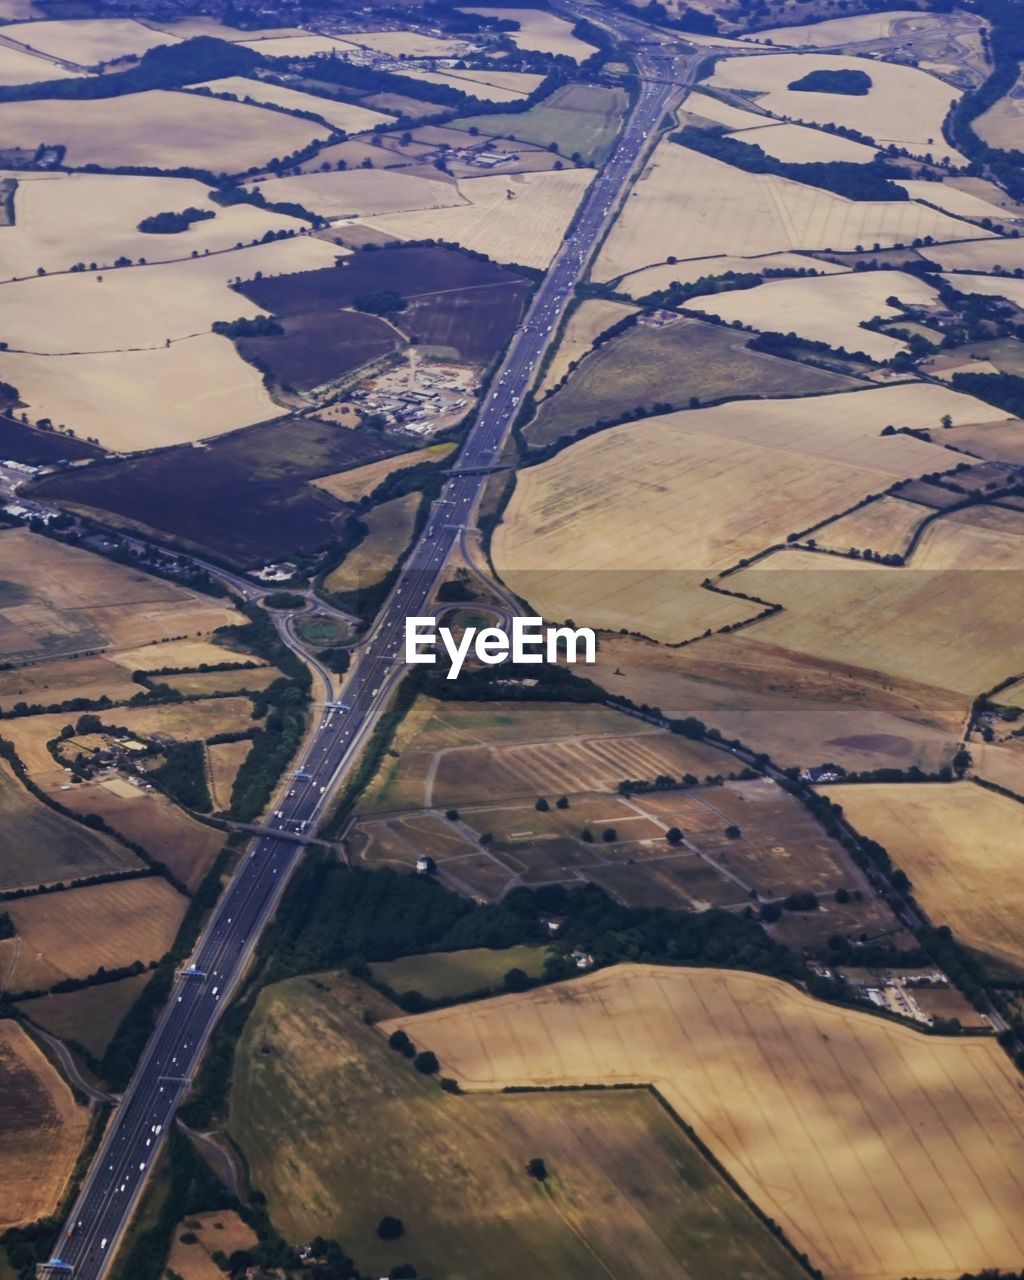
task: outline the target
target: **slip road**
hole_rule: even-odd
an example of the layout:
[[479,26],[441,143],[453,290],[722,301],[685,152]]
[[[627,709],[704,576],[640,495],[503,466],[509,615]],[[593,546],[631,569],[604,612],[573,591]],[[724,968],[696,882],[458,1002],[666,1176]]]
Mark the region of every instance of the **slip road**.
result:
[[[43,1274],[98,1280],[106,1274],[151,1167],[220,1012],[234,988],[302,850],[302,841],[312,832],[401,674],[406,616],[425,615],[438,579],[474,510],[474,506],[567,301],[644,148],[653,137],[678,88],[669,51],[657,44],[639,46],[636,56],[642,77],[638,97],[614,150],[586,193],[572,232],[535,294],[533,303],[481,405],[456,466],[367,642],[355,657],[346,682],[344,710],[328,708],[270,824],[282,833],[258,838],[251,844],[193,954],[194,973],[182,972],[90,1169]],[[649,40],[650,30],[617,13],[606,20],[621,38]],[[688,61],[686,80],[691,82],[701,56],[699,52]],[[577,18],[587,15],[573,4],[568,10]]]

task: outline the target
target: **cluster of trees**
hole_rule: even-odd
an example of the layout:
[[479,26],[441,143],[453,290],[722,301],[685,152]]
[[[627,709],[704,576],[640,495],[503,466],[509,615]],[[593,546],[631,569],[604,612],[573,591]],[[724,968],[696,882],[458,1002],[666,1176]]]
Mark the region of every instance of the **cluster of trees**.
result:
[[406,309],[407,301],[394,289],[384,289],[371,293],[358,295],[353,300],[353,305],[356,310],[382,316],[396,313]]
[[899,171],[878,158],[868,164],[843,161],[804,163],[785,162],[769,155],[758,145],[727,136],[721,132],[688,126],[670,135],[672,141],[751,173],[781,176],[858,201],[892,201],[909,199],[907,191],[890,179],[900,176]]
[[797,91],[818,92],[854,96],[866,96],[872,88],[872,79],[864,70],[854,69],[833,70],[827,69],[817,69],[792,82],[787,86],[789,90]]
[[204,210],[192,206],[180,211],[164,211],[142,219],[136,228],[141,232],[155,234],[174,234],[186,231],[193,223],[214,218],[216,214],[211,210]]
[[209,813],[213,807],[206,775],[205,753],[203,743],[198,741],[189,741],[169,745],[163,749],[165,758],[161,766],[149,772],[149,777],[178,804],[200,813]]
[[211,327],[213,333],[233,339],[242,338],[277,336],[283,334],[284,329],[280,322],[270,316],[261,316],[250,318],[240,317],[233,321],[214,321]]
[[974,396],[998,407],[1017,417],[1024,417],[1024,377],[1004,372],[992,374],[966,372],[954,374],[952,380],[955,389]]

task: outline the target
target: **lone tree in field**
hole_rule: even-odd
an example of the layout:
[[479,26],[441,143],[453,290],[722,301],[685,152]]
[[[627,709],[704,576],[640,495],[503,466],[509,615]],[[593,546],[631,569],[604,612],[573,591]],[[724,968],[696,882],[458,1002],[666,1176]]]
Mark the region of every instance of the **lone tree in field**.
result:
[[536,802],[535,807],[537,811],[544,812],[548,812],[550,808],[549,802],[543,797],[539,797]]
[[530,985],[530,980],[525,971],[517,967],[513,967],[504,974],[503,983],[505,989],[510,992],[522,992],[527,990]]
[[426,1050],[420,1053],[416,1056],[414,1064],[417,1070],[423,1074],[428,1075],[432,1075],[437,1073],[439,1069],[439,1062],[435,1054],[432,1051]]
[[565,810],[569,808],[570,804],[567,796],[561,795],[556,802],[556,808],[560,810]]
[[672,845],[678,845],[682,843],[683,838],[683,834],[679,827],[673,826],[667,830],[666,835],[667,842]]
[[548,1175],[545,1160],[540,1157],[535,1157],[530,1159],[526,1167],[529,1175],[533,1178],[541,1182],[545,1181]]
[[377,1236],[383,1240],[396,1240],[404,1234],[404,1223],[396,1217],[386,1214],[380,1221],[377,1228]]

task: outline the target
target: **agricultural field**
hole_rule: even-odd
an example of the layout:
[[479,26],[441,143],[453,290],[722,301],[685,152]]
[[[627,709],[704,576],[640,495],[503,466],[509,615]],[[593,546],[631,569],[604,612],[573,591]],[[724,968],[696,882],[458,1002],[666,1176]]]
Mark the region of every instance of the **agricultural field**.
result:
[[925,255],[929,260],[939,263],[945,271],[955,272],[962,271],[979,273],[992,272],[1000,274],[1004,271],[1013,272],[1024,267],[1024,238],[990,238],[981,240],[931,246],[927,248]]
[[524,113],[508,115],[496,114],[465,118],[453,122],[453,127],[465,129],[476,128],[481,134],[511,138],[544,146],[555,143],[560,154],[567,157],[579,155],[585,163],[601,164],[610,152],[628,102],[625,91],[618,88],[580,84],[570,84],[563,86]]
[[369,589],[385,578],[401,557],[412,537],[422,500],[419,493],[411,493],[389,500],[372,509],[363,519],[368,529],[367,535],[326,578],[324,585],[327,591],[342,594]]
[[68,1086],[26,1032],[13,1020],[0,1021],[0,1183],[5,1190],[0,1206],[0,1229],[32,1223],[47,1217],[56,1210],[71,1177],[87,1131],[88,1111],[77,1105]]
[[871,147],[824,131],[793,124],[762,124],[742,129],[730,134],[738,141],[758,146],[767,154],[785,163],[803,164],[840,162],[869,163],[876,153]]
[[821,548],[843,552],[872,550],[883,555],[903,555],[918,527],[929,513],[919,505],[899,498],[885,496],[815,531],[813,535],[814,543]]
[[600,252],[594,275],[603,282],[674,257],[689,258],[728,254],[744,257],[799,250],[848,251],[877,244],[882,248],[930,236],[936,241],[982,238],[990,233],[913,201],[854,201],[774,175],[753,175],[669,141],[660,142]]
[[257,105],[271,104],[292,112],[312,113],[319,116],[335,129],[351,133],[363,132],[392,119],[390,115],[345,102],[338,102],[327,98],[240,76],[235,76],[205,82],[195,88],[199,91],[206,90],[215,95],[231,94],[241,102],[249,101]]
[[899,181],[898,185],[904,189],[912,199],[933,205],[955,216],[976,220],[988,218],[997,223],[1001,222],[1005,215],[1003,209],[970,191],[949,183],[909,179]]
[[321,477],[316,482],[317,486],[324,489],[339,501],[347,503],[357,502],[371,494],[389,475],[425,463],[437,463],[446,458],[456,446],[451,442],[428,446],[405,454],[399,454],[334,475]]
[[[222,209],[208,198],[208,185],[193,180],[160,176],[18,171],[15,198],[15,224],[0,237],[0,280],[37,278],[41,267],[44,273],[65,272],[80,262],[108,271],[119,257],[149,263],[180,260],[252,244],[271,231],[301,231],[307,224],[296,218],[241,204]],[[189,207],[216,213],[213,218],[193,223],[186,231],[167,235],[140,232],[138,222],[162,211]],[[265,254],[286,263],[293,250],[280,243],[262,247]],[[226,279],[231,275],[231,256],[219,259]],[[271,273],[266,261],[251,264]]]
[[688,284],[706,277],[720,276],[728,272],[749,273],[761,273],[773,268],[798,270],[810,268],[822,275],[841,274],[847,269],[833,263],[794,253],[785,252],[746,258],[727,254],[684,260],[647,267],[621,277],[617,284],[617,290],[639,300],[653,292],[667,288],[674,283]]
[[[360,1015],[388,1016],[395,1008],[341,974],[281,983],[262,993],[240,1044],[231,1099],[230,1129],[267,1197],[273,1218],[291,1238],[304,1239],[319,1231],[339,1238],[376,1275],[411,1257],[423,1272],[508,1280],[527,1275],[543,1280],[583,1280],[599,1269],[627,1280],[713,1280],[728,1266],[730,1276],[797,1280],[798,1266],[645,1090],[576,1094],[449,1097],[411,1068]],[[374,1228],[383,1213],[400,1213],[407,1230],[398,1243],[380,1242]],[[527,1160],[542,1153],[550,1173],[541,1195],[524,1170]],[[338,1117],[345,1116],[345,1141],[339,1141]]]
[[824,1005],[777,980],[753,974],[626,965],[535,992],[383,1022],[383,1035],[401,1026],[472,1094],[492,1094],[510,1085],[548,1086],[650,1081],[765,1214],[776,1220],[794,1246],[837,1280],[894,1280],[913,1273],[952,1277],[969,1270],[1015,1266],[1024,1243],[1017,1207],[1024,1192],[1024,1107],[1012,1065],[993,1041],[934,1039],[863,1013]]
[[[661,416],[600,432],[519,473],[516,488],[492,540],[492,562],[507,585],[550,620],[570,619],[609,630],[624,628],[674,643],[757,614],[761,606],[701,588],[704,578],[845,509],[907,475],[950,468],[949,453],[906,435],[879,436],[883,427],[894,420],[932,426],[946,413],[955,421],[990,418],[997,411],[943,388],[909,385],[787,400],[740,402]],[[727,587],[760,597],[772,585],[761,575],[751,589],[731,580]]]
[[1004,276],[999,277],[972,273],[958,272],[944,276],[945,282],[964,294],[977,294],[1006,299],[1019,308],[1024,307],[1024,279]]
[[269,202],[288,201],[297,202],[327,218],[350,218],[401,212],[433,211],[465,203],[455,182],[432,168],[394,170],[385,168],[359,169],[341,171],[317,172],[260,181],[254,186]]
[[33,150],[43,141],[58,137],[67,148],[66,161],[76,166],[95,164],[107,167],[134,165],[170,170],[185,166],[218,172],[243,172],[276,156],[286,155],[328,135],[328,127],[277,112],[189,93],[150,90],[132,94],[130,111],[120,98],[85,100],[43,99],[0,103],[0,132],[8,144]]
[[1019,854],[1024,833],[1024,812],[1018,802],[966,781],[953,783],[891,784],[856,784],[821,788],[842,809],[853,826],[864,835],[881,842],[912,881],[914,895],[934,924],[949,924],[960,941],[1024,971],[1024,929],[1021,922],[1024,905],[1024,871]]
[[576,363],[591,350],[595,339],[621,320],[634,313],[635,309],[628,304],[609,299],[594,298],[584,300],[570,312],[553,358],[538,385],[539,392],[550,392],[570,371],[570,365]]
[[347,32],[339,38],[343,44],[385,53],[398,58],[458,58],[471,49],[472,42],[461,39],[441,38],[412,31],[369,31],[355,33]]
[[185,1280],[220,1280],[224,1273],[211,1256],[216,1253],[230,1257],[235,1251],[251,1249],[258,1243],[256,1234],[234,1211],[223,1210],[192,1215],[175,1230],[167,1268]]
[[127,56],[138,57],[153,48],[178,42],[178,37],[160,32],[132,19],[107,18],[62,19],[4,26],[4,37],[44,55],[81,67],[91,67]]
[[[544,10],[526,8],[516,13],[516,21],[520,23],[518,31],[510,33],[510,38],[521,49],[568,56],[578,62],[583,61],[594,52],[594,47],[572,35],[572,24],[564,19]],[[467,12],[501,18],[509,17],[506,9],[471,6],[461,6]]]
[[21,1002],[19,1008],[33,1023],[57,1038],[79,1044],[96,1057],[102,1057],[123,1019],[150,979],[148,972],[119,980],[60,994],[50,994]]
[[0,890],[30,887],[139,867],[140,861],[126,848],[102,833],[92,831],[49,808],[32,795],[4,762],[0,767],[0,825],[8,835],[0,868]]
[[48,705],[62,702],[75,697],[99,698],[104,695],[114,700],[126,700],[138,692],[138,686],[131,678],[132,668],[126,669],[121,660],[123,655],[119,652],[115,657],[87,656],[46,661],[39,665],[19,666],[0,672],[0,708],[8,710],[21,701],[31,704]]
[[442,72],[411,69],[403,74],[433,84],[444,84],[483,101],[496,102],[518,101],[529,96],[541,82],[544,77],[526,72],[505,72],[493,70],[471,70],[459,69]]
[[169,948],[189,902],[158,875],[80,888],[10,901],[5,907],[19,936],[0,945],[0,968],[7,968],[7,990],[15,992],[49,987],[66,978],[84,979],[101,967],[111,969],[160,959]]
[[1024,83],[1019,79],[1008,92],[978,118],[973,125],[974,130],[989,146],[999,148],[1013,148],[1019,146],[1021,122],[1024,111]]
[[439,238],[485,254],[499,262],[545,269],[561,244],[564,232],[593,174],[585,169],[569,169],[561,171],[536,172],[461,179],[457,184],[461,204],[442,209],[380,215],[361,219],[368,227],[405,239]]
[[255,35],[250,38],[237,41],[242,47],[249,48],[262,55],[300,59],[319,56],[340,56],[346,52],[346,46],[340,41],[323,36],[309,33],[303,30],[294,29],[290,32],[280,33],[276,30],[269,34]]
[[504,975],[514,967],[535,978],[543,975],[543,963],[548,950],[541,946],[522,945],[501,950],[478,948],[454,952],[425,954],[369,965],[374,981],[386,984],[399,994],[415,989],[429,999],[456,999],[490,988],[500,991]]
[[[932,155],[938,162],[947,157],[961,166],[965,161],[943,138],[942,125],[951,103],[959,99],[960,91],[919,69],[878,61],[868,64],[856,58],[825,54],[778,53],[749,58],[728,58],[718,61],[708,86],[751,95],[760,107],[776,116],[819,125],[838,124],[872,138],[881,148],[893,143],[919,156]],[[808,74],[817,70],[867,72],[872,83],[865,94],[809,92],[788,87]]]
[[210,791],[215,810],[226,811],[230,804],[233,785],[239,769],[251,750],[251,742],[246,740],[235,742],[220,743],[207,746],[207,756],[210,779]]
[[[758,397],[785,394],[816,394],[856,388],[855,379],[745,349],[750,335],[695,319],[681,318],[659,327],[638,324],[585,357],[563,387],[543,402],[524,434],[533,448],[569,438],[598,423],[613,424],[621,414],[658,405],[678,407],[694,399],[704,402],[725,398]],[[746,290],[723,297],[746,297],[760,290]]]
[[[312,549],[342,532],[347,509],[307,481],[386,456],[390,450],[371,436],[308,418],[291,420],[231,435],[202,449],[186,447],[48,477],[38,488],[39,495],[67,502],[74,507],[105,513],[105,517],[146,527],[225,557],[243,566],[260,565],[301,548]],[[188,504],[178,501],[178,495],[187,492],[194,498]]]
[[220,626],[243,620],[233,607],[97,555],[17,528],[0,532],[0,658],[5,662],[39,661],[66,657],[84,650],[117,649],[152,643],[186,631],[211,631]]
[[687,301],[687,308],[715,316],[729,324],[737,321],[754,329],[796,334],[800,337],[853,352],[864,352],[874,360],[885,361],[907,346],[899,339],[861,327],[862,320],[899,318],[903,310],[885,301],[895,296],[903,306],[938,306],[938,299],[934,288],[916,276],[897,272],[854,272],[801,279],[770,280],[754,288],[693,297]]
[[72,79],[82,74],[13,46],[3,45],[0,49],[0,85],[19,85],[53,80]]

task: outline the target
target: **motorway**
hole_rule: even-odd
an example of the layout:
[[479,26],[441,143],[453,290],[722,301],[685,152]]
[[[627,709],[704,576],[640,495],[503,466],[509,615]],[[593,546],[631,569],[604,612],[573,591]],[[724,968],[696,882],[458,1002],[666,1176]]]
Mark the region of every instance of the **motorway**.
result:
[[[307,838],[314,830],[403,672],[405,617],[429,615],[437,581],[471,521],[490,466],[498,459],[520,405],[561,316],[648,143],[653,142],[666,110],[679,97],[680,83],[672,51],[654,44],[637,46],[637,60],[641,75],[637,100],[612,153],[591,184],[579,208],[575,224],[540,286],[481,404],[454,469],[367,640],[356,652],[342,692],[344,703],[325,705],[319,726],[267,824],[282,833],[260,837],[250,845],[193,953],[191,971],[183,970],[89,1170],[43,1274],[100,1280],[107,1272],[150,1169],[220,1013],[240,979]],[[621,15],[601,15],[620,37],[648,40],[650,30]],[[701,55],[697,52],[684,64],[690,82]],[[566,8],[575,18],[589,15],[573,3]]]

